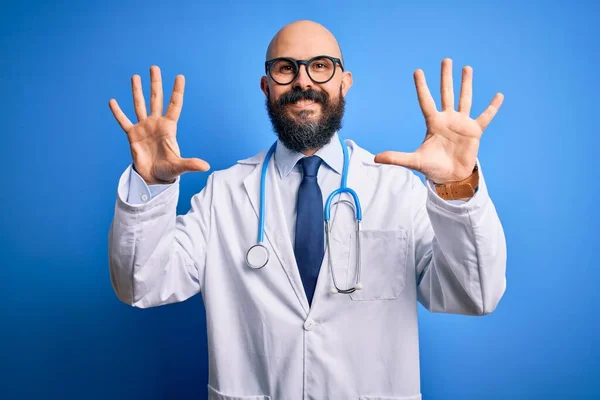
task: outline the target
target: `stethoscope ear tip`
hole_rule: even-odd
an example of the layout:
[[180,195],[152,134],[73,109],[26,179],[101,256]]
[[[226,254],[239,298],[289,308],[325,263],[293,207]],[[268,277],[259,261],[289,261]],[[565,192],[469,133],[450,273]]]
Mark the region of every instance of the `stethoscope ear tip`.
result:
[[356,291],[357,290],[361,290],[363,287],[362,282],[358,282],[355,286]]
[[333,286],[330,290],[330,293],[333,294],[337,294],[338,292],[338,290],[334,287]]

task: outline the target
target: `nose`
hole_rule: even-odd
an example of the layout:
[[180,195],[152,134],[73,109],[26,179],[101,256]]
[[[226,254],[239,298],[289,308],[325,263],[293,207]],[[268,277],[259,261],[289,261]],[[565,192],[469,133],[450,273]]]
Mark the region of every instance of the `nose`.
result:
[[307,70],[307,65],[299,65],[299,69],[298,74],[295,79],[292,83],[292,88],[294,88],[298,87],[303,91],[307,89],[312,87],[313,82],[312,81],[308,75]]

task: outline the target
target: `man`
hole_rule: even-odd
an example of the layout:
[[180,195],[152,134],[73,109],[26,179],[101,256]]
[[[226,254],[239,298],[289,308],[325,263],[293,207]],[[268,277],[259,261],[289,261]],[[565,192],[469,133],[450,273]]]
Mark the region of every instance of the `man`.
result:
[[[338,138],[344,107],[344,97],[352,85],[352,74],[345,68],[338,42],[323,26],[309,21],[299,21],[282,28],[269,44],[261,86],[278,140],[263,176],[264,152],[210,175],[205,188],[193,197],[189,213],[176,217],[180,174],[210,169],[205,160],[181,158],[175,135],[182,104],[184,79],[178,75],[166,114],[162,116],[163,95],[159,68],[151,67],[151,113],[147,116],[139,76],[131,78],[138,124],[133,125],[111,98],[110,109],[128,137],[134,162],[120,178],[114,218],[109,234],[111,282],[120,300],[137,307],[149,307],[181,301],[201,292],[206,309],[210,367],[208,391],[210,399],[420,399],[417,300],[432,312],[484,315],[494,310],[505,290],[506,245],[503,230],[488,192],[477,158],[480,136],[503,102],[500,93],[477,119],[470,119],[472,69],[464,67],[458,111],[454,111],[451,59],[442,61],[442,111],[437,111],[421,70],[413,74],[427,129],[425,141],[415,153],[384,152],[375,157],[349,139],[342,145]],[[323,208],[329,194],[340,187],[344,166],[344,148],[349,154],[347,186],[355,190],[362,209],[361,232],[355,232],[356,209],[349,194],[340,195],[331,209],[332,228],[325,234]],[[256,244],[261,211],[264,215],[266,238],[256,260],[247,250]],[[425,186],[410,169],[420,171],[428,178]],[[261,183],[265,183],[265,205],[261,206]]]

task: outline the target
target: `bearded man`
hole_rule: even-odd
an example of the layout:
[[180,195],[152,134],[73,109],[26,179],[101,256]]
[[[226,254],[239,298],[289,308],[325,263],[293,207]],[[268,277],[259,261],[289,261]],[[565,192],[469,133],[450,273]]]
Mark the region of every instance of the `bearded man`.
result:
[[[163,93],[159,67],[151,67],[151,111],[148,116],[138,74],[131,77],[137,124],[131,123],[112,98],[108,105],[128,137],[133,161],[120,178],[114,215],[109,234],[109,262],[111,282],[120,301],[143,308],[179,302],[201,292],[206,310],[209,354],[208,398],[214,400],[303,399],[421,400],[420,390],[417,301],[432,312],[484,315],[494,311],[505,291],[506,245],[502,227],[488,192],[477,155],[482,134],[504,100],[499,92],[479,118],[471,119],[472,68],[464,67],[458,111],[454,109],[451,59],[442,60],[441,111],[437,110],[421,69],[414,73],[418,99],[426,124],[425,142],[413,153],[387,152],[375,155],[348,139],[340,140],[346,95],[353,82],[335,37],[321,25],[310,21],[298,21],[281,28],[268,46],[261,86],[277,140],[272,147],[229,168],[211,173],[203,190],[193,196],[189,213],[176,215],[181,173],[210,169],[202,159],[181,157],[175,133],[183,102],[184,78],[177,75],[169,106],[163,116]],[[424,184],[411,170],[422,172],[427,179]]]

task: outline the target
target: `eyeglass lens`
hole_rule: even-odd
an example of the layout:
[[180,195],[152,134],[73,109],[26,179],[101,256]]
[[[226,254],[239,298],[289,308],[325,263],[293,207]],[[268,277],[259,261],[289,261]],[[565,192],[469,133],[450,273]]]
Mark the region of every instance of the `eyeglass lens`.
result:
[[[335,65],[329,58],[318,58],[311,61],[307,68],[308,76],[314,81],[318,83],[323,83],[330,79],[333,75],[335,71]],[[278,60],[271,65],[270,69],[270,73],[273,80],[280,84],[289,84],[294,80],[298,72],[295,64],[288,60]]]

